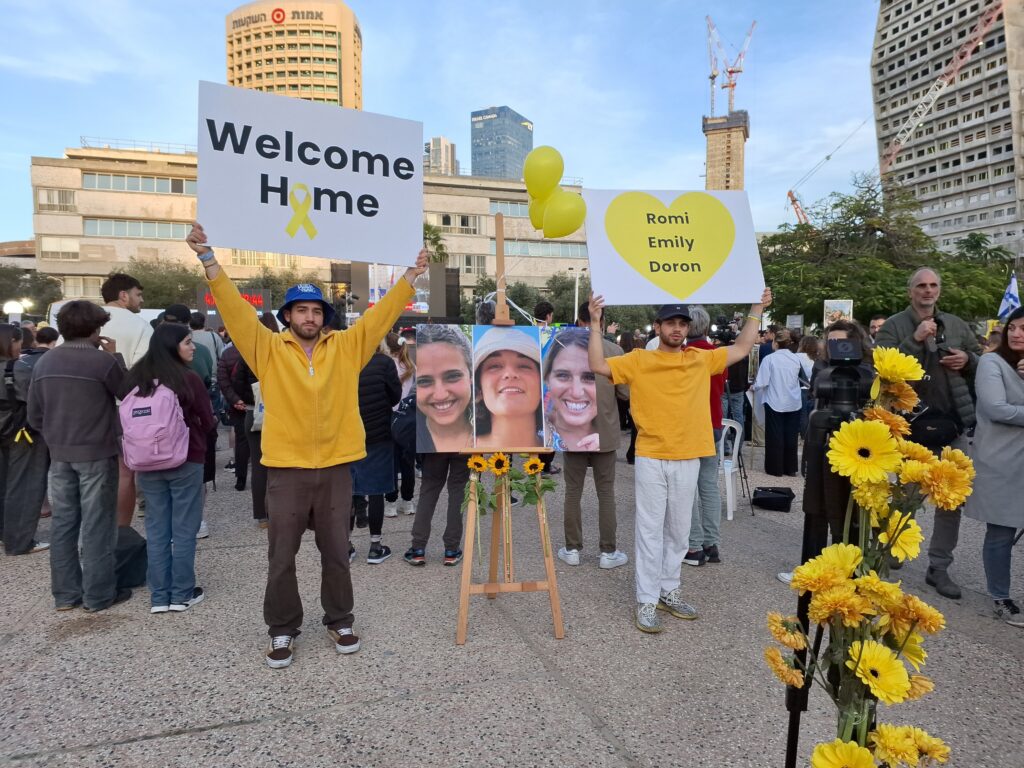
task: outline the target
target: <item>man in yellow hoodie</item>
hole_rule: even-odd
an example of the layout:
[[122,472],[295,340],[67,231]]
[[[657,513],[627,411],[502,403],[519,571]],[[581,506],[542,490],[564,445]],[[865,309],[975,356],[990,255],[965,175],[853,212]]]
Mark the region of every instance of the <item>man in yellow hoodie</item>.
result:
[[348,331],[334,333],[327,328],[335,311],[314,285],[299,285],[289,289],[278,317],[288,329],[276,335],[259,323],[256,314],[218,264],[201,225],[195,224],[186,240],[202,264],[220,315],[236,347],[259,381],[265,408],[262,463],[268,468],[267,505],[269,512],[269,569],[263,612],[271,640],[265,659],[270,668],[286,668],[293,659],[295,637],[299,635],[303,612],[296,579],[295,557],[308,524],[313,523],[316,544],[321,553],[323,622],[339,654],[358,652],[361,640],[352,632],[354,600],[349,565],[349,523],[352,489],[350,463],[366,456],[365,435],[358,407],[358,380],[360,372],[414,294],[412,282],[427,269],[427,252],[421,249],[416,262],[376,306]]

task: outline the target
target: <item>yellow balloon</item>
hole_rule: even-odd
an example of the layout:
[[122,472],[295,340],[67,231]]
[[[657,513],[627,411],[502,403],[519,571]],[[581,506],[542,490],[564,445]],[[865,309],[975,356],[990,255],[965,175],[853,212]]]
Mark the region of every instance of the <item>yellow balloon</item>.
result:
[[546,202],[544,213],[544,236],[550,238],[558,238],[567,236],[575,232],[583,225],[586,215],[586,204],[580,195],[560,189],[552,195]]
[[544,215],[547,203],[550,197],[541,200],[536,198],[531,199],[528,210],[531,223],[534,228],[538,230],[543,229],[544,223]]
[[562,157],[557,150],[549,146],[542,146],[534,149],[527,155],[523,169],[523,177],[530,196],[539,199],[547,199],[557,188],[563,175],[564,165]]

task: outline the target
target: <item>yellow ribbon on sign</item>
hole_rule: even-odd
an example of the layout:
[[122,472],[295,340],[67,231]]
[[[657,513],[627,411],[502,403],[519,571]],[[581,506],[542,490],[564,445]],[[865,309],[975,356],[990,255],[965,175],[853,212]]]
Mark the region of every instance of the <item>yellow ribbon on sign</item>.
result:
[[[293,186],[289,193],[289,204],[295,212],[285,230],[290,237],[295,237],[300,225],[312,241],[319,233],[307,214],[312,206],[312,197],[306,184],[298,183]],[[297,189],[305,192],[305,197],[301,201],[296,194]]]

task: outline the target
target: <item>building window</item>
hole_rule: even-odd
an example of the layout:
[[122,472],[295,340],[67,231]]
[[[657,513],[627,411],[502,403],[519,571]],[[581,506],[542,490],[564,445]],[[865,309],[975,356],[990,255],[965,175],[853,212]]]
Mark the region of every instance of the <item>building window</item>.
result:
[[515,201],[498,201],[492,200],[490,203],[490,214],[502,213],[504,216],[522,218],[529,218],[528,203]]
[[84,218],[84,235],[89,236],[180,240],[185,238],[189,230],[189,224],[178,222],[167,222],[127,220]]
[[103,278],[98,277],[78,276],[66,276],[62,278],[63,286],[64,299],[84,299],[99,300],[101,297],[101,286]]
[[232,255],[232,263],[236,265],[258,267],[298,267],[298,257],[285,254],[247,250],[233,250]]
[[[544,241],[524,241],[505,239],[505,256],[512,256],[568,258],[587,258],[587,248],[585,244],[579,243]],[[489,245],[489,251],[492,255],[496,253],[496,241],[492,239]]]
[[77,239],[73,238],[42,236],[40,239],[40,258],[48,260],[60,260],[75,261],[79,260],[79,244]]
[[190,179],[110,174],[84,173],[82,179],[83,189],[92,189],[122,191],[142,192],[164,194],[196,195],[196,180]]
[[37,212],[76,212],[75,195],[75,190],[61,189],[41,188],[37,190]]
[[479,219],[478,215],[445,213],[425,213],[426,222],[437,227],[443,232],[447,233],[473,235],[479,234]]

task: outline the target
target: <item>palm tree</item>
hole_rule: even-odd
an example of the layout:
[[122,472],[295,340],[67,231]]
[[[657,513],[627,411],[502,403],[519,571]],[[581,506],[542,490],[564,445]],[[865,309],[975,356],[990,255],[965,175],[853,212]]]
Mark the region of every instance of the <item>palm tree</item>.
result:
[[423,240],[429,256],[429,260],[434,263],[447,263],[449,254],[446,246],[441,228],[424,221],[423,226]]

